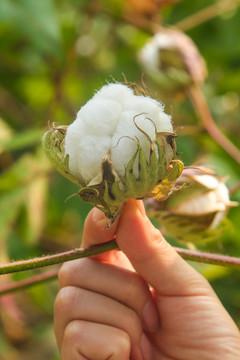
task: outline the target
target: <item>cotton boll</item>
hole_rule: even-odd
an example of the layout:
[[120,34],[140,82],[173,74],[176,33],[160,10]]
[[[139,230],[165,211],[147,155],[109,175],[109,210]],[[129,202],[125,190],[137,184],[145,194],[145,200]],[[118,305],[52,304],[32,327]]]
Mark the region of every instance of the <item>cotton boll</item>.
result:
[[126,86],[121,84],[116,83],[112,83],[102,87],[95,95],[93,99],[111,99],[115,100],[121,105],[123,105],[125,101],[129,98],[134,96],[133,90]]
[[[146,96],[140,96],[134,95],[133,90],[126,86],[121,84],[110,84],[105,86],[90,100],[81,108],[77,115],[77,119],[68,128],[65,143],[65,154],[69,156],[69,169],[75,177],[80,177],[85,184],[101,182],[101,163],[105,155],[109,152],[111,153],[111,160],[115,169],[120,176],[124,177],[126,166],[132,158],[137,149],[139,143],[148,162],[150,154],[150,145],[156,141],[156,132],[172,132],[171,117],[164,113],[164,106],[156,100]],[[134,162],[133,171],[137,178],[139,173],[138,166],[138,155]],[[154,147],[157,153],[157,147],[154,143]]]
[[[132,158],[137,149],[137,143],[139,142],[145,154],[147,160],[149,159],[150,147],[150,142],[146,134],[154,141],[156,136],[155,135],[155,128],[153,123],[149,120],[143,114],[135,117],[135,112],[130,111],[123,112],[115,133],[112,139],[111,156],[112,161],[115,168],[119,175],[124,176],[126,167],[129,162]],[[138,177],[138,157],[135,161],[133,171],[135,176]],[[142,131],[137,128],[134,122],[134,117],[137,125]]]
[[79,117],[69,126],[68,127],[67,132],[65,138],[65,156],[69,154],[69,168],[72,173],[75,177],[79,175],[78,168],[78,160],[77,151],[79,144],[79,142],[81,138],[86,136],[87,135],[86,130],[83,123],[82,123],[80,118]]
[[110,99],[102,99],[92,98],[87,104],[82,107],[78,113],[77,117],[84,123],[86,130],[88,134],[99,135],[107,135],[112,136],[114,132],[118,122],[122,110],[120,105],[117,101]]
[[157,128],[157,132],[168,132],[173,133],[173,128],[171,120],[171,116],[162,111],[162,112],[159,113],[157,118],[155,119],[155,123]]
[[[77,164],[76,172],[84,180],[86,184],[93,181],[94,178],[99,177],[101,173],[101,163],[104,157],[110,149],[111,143],[111,138],[108,136],[99,136],[87,135],[80,139],[75,150],[75,154],[76,159],[74,164]],[[69,165],[70,171],[72,165],[69,161]]]
[[[214,190],[218,188],[219,184],[219,180],[215,177],[211,175],[205,174],[207,175],[196,175],[195,177],[197,182],[204,186],[208,189],[210,189]],[[224,187],[227,187],[224,185],[223,183]]]
[[135,115],[139,114],[144,113],[146,118],[148,118],[154,122],[156,126],[157,132],[173,132],[173,130],[171,122],[171,116],[168,115],[164,113],[164,106],[156,100],[149,97],[143,96],[135,96],[133,101],[132,99],[126,100],[124,108],[127,110],[131,110],[135,111]]
[[148,68],[150,69],[154,69],[154,70],[158,68],[159,57],[158,56],[158,48],[151,43],[153,42],[149,42],[143,47],[139,55],[139,58],[142,63]]
[[154,112],[163,111],[164,109],[163,105],[156,100],[151,98],[147,96],[134,96],[134,99],[131,98],[126,100],[124,104],[124,110],[129,110],[136,111],[139,113],[144,112],[149,114]]
[[230,200],[229,197],[229,191],[226,185],[222,182],[222,184],[221,182],[216,190],[216,193],[217,201],[220,202],[224,203],[225,205],[229,205]]

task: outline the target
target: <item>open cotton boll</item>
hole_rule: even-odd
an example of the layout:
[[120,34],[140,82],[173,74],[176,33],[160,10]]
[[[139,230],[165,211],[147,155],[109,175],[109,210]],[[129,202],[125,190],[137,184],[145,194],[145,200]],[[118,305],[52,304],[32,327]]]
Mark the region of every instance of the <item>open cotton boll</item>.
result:
[[[148,162],[150,151],[150,144],[149,137],[153,143],[156,141],[156,132],[172,132],[173,130],[170,116],[164,113],[164,106],[156,100],[146,96],[135,96],[131,88],[121,84],[110,84],[105,86],[79,110],[76,120],[68,127],[65,142],[65,153],[69,155],[69,169],[76,177],[80,177],[87,184],[91,183],[96,181],[96,177],[101,180],[101,162],[108,152],[114,168],[120,176],[124,176],[126,167],[129,162],[136,151],[139,143],[143,150]],[[135,176],[138,177],[138,158],[136,158],[133,170]]]
[[79,121],[83,123],[88,134],[107,135],[112,136],[114,132],[118,122],[122,109],[120,105],[117,101],[111,99],[107,99],[103,98],[104,99],[93,98],[84,105],[77,114],[77,118],[79,118]]
[[65,138],[65,156],[69,154],[69,168],[74,176],[82,178],[82,176],[80,172],[79,174],[78,167],[78,154],[79,140],[87,135],[86,129],[84,125],[78,116],[76,120],[69,126],[68,126]]
[[80,186],[78,194],[83,200],[91,203],[105,213],[110,220],[109,226],[119,215],[126,200],[133,198],[138,199],[146,197],[153,197],[158,200],[165,199],[183,170],[183,165],[181,161],[176,159],[176,153],[174,143],[174,135],[172,128],[171,117],[164,113],[164,107],[161,103],[146,96],[145,91],[135,84],[124,85],[120,84],[108,84],[95,94],[79,111],[76,119],[71,125],[54,127],[45,134],[43,140],[44,150],[61,174]]
[[111,145],[111,137],[107,136],[102,136],[86,135],[80,139],[75,149],[71,152],[72,149],[67,148],[69,155],[69,167],[75,176],[84,179],[85,183],[89,184],[91,181],[91,184],[96,182],[97,183],[101,181],[101,163],[104,157],[109,150]]
[[115,83],[113,84],[109,84],[104,86],[94,95],[93,99],[111,99],[115,100],[121,105],[123,105],[127,99],[131,98],[135,98],[135,96],[132,89],[122,84]]
[[135,95],[134,100],[130,99],[124,104],[124,109],[126,110],[130,110],[135,112],[135,115],[138,115],[142,113],[146,115],[144,116],[149,119],[151,119],[147,121],[153,121],[155,125],[157,132],[173,132],[173,129],[171,121],[171,116],[166,114],[164,111],[164,107],[161,103],[156,100],[149,97],[143,96],[136,96]]
[[[115,132],[112,138],[111,157],[112,162],[115,169],[120,176],[124,176],[126,167],[128,163],[131,159],[137,149],[137,142],[139,142],[145,154],[147,160],[149,159],[150,149],[150,142],[147,136],[149,136],[154,143],[156,136],[156,131],[153,122],[146,118],[145,114],[136,115],[135,111],[126,111],[123,112]],[[138,158],[136,158],[134,165],[133,172],[136,177],[138,176]],[[137,128],[135,124],[139,127],[142,131]]]

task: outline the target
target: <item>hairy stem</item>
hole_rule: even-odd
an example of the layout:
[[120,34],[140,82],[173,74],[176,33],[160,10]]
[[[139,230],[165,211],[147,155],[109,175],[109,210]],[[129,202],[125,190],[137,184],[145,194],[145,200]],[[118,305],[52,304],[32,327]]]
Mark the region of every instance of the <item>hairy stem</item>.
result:
[[209,264],[214,265],[219,265],[225,267],[232,268],[240,270],[240,258],[236,257],[234,257],[218,254],[207,253],[198,251],[194,251],[182,248],[174,247],[174,248],[179,255],[184,259],[189,261],[193,261],[201,263]]
[[[0,275],[16,272],[39,268],[42,267],[61,263],[79,258],[95,255],[104,252],[116,249],[119,249],[115,239],[113,239],[106,243],[100,244],[84,249],[77,249],[53,255],[49,255],[41,258],[37,258],[29,260],[25,260],[11,263],[0,266]],[[215,265],[219,265],[230,268],[240,269],[240,258],[216,254],[207,253],[180,248],[175,247],[176,252],[185,260]],[[57,271],[48,274],[48,273],[34,277],[16,284],[6,286],[0,290],[0,295],[34,285],[35,281],[37,283],[49,280],[56,277]]]
[[35,269],[61,263],[79,258],[86,257],[94,255],[111,250],[118,248],[117,244],[114,239],[110,241],[105,243],[92,246],[88,248],[84,248],[76,249],[56,254],[50,255],[45,256],[28,260],[24,260],[10,263],[0,266],[0,275],[8,274],[28,270]]
[[237,163],[240,163],[240,150],[222,133],[216,125],[213,119],[206,100],[200,88],[196,83],[188,88],[188,93],[191,101],[196,111],[199,115],[205,128],[209,134]]

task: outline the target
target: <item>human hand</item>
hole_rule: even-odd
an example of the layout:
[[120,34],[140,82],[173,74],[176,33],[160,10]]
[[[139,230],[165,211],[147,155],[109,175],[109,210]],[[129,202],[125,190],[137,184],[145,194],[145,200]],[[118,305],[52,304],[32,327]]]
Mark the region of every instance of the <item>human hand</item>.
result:
[[222,305],[206,279],[181,258],[146,217],[142,202],[131,200],[126,204],[120,219],[109,228],[105,228],[106,220],[99,210],[93,209],[86,219],[82,246],[88,246],[110,240],[115,234],[120,250],[101,254],[90,259],[80,259],[66,263],[62,266],[59,276],[60,290],[55,303],[55,332],[62,360],[80,360],[84,359],[103,360],[129,360],[213,360],[217,359],[232,360],[240,360],[240,337],[238,329]]

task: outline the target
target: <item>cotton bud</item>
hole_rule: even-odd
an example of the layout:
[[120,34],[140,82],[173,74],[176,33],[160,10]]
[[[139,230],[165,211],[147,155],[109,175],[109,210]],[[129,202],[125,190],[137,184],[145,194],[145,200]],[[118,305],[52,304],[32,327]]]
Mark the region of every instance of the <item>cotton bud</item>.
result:
[[207,73],[204,60],[199,53],[195,45],[187,35],[176,29],[162,29],[160,32],[156,33],[142,49],[139,54],[139,60],[145,71],[162,89],[175,92],[185,88],[193,83],[197,83],[199,84],[203,82]]
[[149,216],[155,218],[165,229],[168,234],[180,241],[194,243],[212,239],[218,233],[217,229],[224,218],[225,218],[230,207],[238,205],[237,203],[230,201],[228,189],[224,183],[224,179],[219,177],[210,170],[206,168],[198,167],[200,168],[185,168],[176,182],[174,190],[166,200],[160,202],[150,199],[147,202],[148,212]]
[[80,187],[79,196],[84,200],[93,204],[104,212],[111,222],[118,216],[125,201],[131,198],[153,197],[160,200],[166,198],[183,169],[182,161],[176,160],[176,152],[171,117],[164,112],[164,106],[156,100],[147,96],[142,89],[133,84],[129,86],[117,83],[104,85],[79,111],[75,121],[69,126],[60,126],[48,131],[43,138],[43,146],[47,154],[59,171],[72,181],[76,182]]

